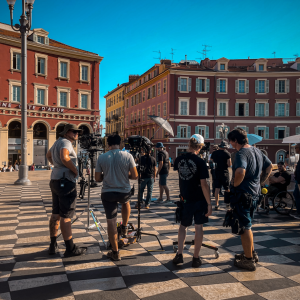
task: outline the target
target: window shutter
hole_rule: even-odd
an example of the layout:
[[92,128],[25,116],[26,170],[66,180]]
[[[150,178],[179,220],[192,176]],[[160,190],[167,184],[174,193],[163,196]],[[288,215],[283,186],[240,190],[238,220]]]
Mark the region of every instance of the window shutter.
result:
[[258,116],[259,114],[259,110],[258,112],[259,108],[259,103],[255,103],[255,116]]
[[187,132],[187,137],[190,138],[191,136],[191,126],[188,126],[187,129],[188,129]]
[[265,83],[266,85],[265,90],[266,88],[266,93],[269,93],[269,80],[266,80]]
[[269,139],[269,127],[265,127],[265,139]]
[[288,78],[286,81],[286,91],[284,92],[289,93],[290,89],[290,81]]
[[300,127],[297,127],[296,130],[296,135],[299,135],[300,133]]
[[278,103],[275,103],[275,116],[278,116]]
[[199,127],[197,126],[195,126],[195,134],[198,134],[199,132]]
[[258,134],[258,127],[254,127],[254,131],[257,136]]
[[296,82],[296,92],[299,93],[300,93],[300,79],[297,79]]
[[239,80],[235,80],[235,93],[238,93],[239,91]]
[[188,81],[189,86],[188,91],[191,91],[192,82],[192,78],[189,78]]
[[196,92],[199,92],[200,90],[199,85],[200,87],[200,81],[197,77],[196,79]]
[[259,81],[257,80],[255,80],[255,93],[259,93]]
[[33,34],[33,41],[36,42],[38,41],[38,39],[36,34]]
[[210,79],[206,79],[206,92],[209,92],[210,90]]
[[285,137],[289,137],[290,129],[289,127],[286,127],[285,133]]
[[219,126],[216,126],[216,139],[219,139],[220,137]]
[[205,138],[209,138],[209,126],[206,126],[205,129]]
[[249,127],[246,127],[246,132],[249,133]]
[[279,80],[275,80],[275,93],[279,93]]
[[49,38],[47,37],[45,37],[45,44],[48,45],[49,45]]
[[235,103],[235,116],[239,116],[239,103]]
[[246,87],[245,92],[248,93],[249,93],[249,80],[246,80]]
[[274,129],[274,138],[277,139],[278,139],[278,129],[276,126]]
[[150,88],[150,99],[152,99],[152,88]]
[[265,116],[269,116],[269,103],[266,103],[265,106]]
[[178,77],[178,91],[181,91],[181,79],[182,78]]
[[220,79],[217,79],[217,83],[216,92],[220,92]]
[[286,103],[285,106],[286,112],[286,116],[289,116],[289,103]]
[[181,136],[181,126],[177,126],[177,138],[180,138]]
[[296,105],[296,116],[300,116],[300,102],[297,102]]
[[245,116],[249,116],[249,103],[245,103]]

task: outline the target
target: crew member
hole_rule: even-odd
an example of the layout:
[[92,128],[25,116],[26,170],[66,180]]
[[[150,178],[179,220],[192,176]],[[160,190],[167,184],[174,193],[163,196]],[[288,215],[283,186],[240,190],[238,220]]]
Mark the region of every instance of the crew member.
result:
[[218,145],[214,145],[212,149],[212,153],[209,156],[209,160],[210,170],[212,178],[212,194],[214,197],[215,193],[215,182],[216,178],[215,171],[215,165],[211,160],[211,156],[213,152],[216,152],[214,151],[218,150]]
[[215,210],[219,210],[219,193],[223,185],[225,191],[224,196],[224,198],[228,197],[230,192],[229,187],[230,182],[229,177],[229,173],[228,169],[231,165],[231,157],[229,153],[226,149],[228,149],[228,144],[224,141],[223,140],[219,146],[218,145],[219,149],[213,152],[211,156],[211,161],[215,163],[216,167],[215,168],[215,178],[214,182],[215,190],[215,202],[216,200]]
[[194,253],[192,263],[193,268],[201,267],[201,261],[199,257],[199,253],[201,248],[203,237],[203,224],[208,222],[208,216],[212,214],[212,209],[210,197],[209,188],[207,181],[209,177],[208,170],[205,161],[198,156],[201,149],[204,145],[204,138],[198,134],[194,134],[191,138],[188,145],[189,147],[187,153],[176,158],[174,165],[174,170],[178,170],[179,176],[179,182],[182,205],[181,222],[178,233],[178,251],[173,261],[174,264],[178,264],[183,263],[183,249],[186,236],[186,231],[187,227],[192,225],[194,218],[195,228],[195,238]]
[[163,192],[165,191],[167,197],[166,202],[166,203],[170,203],[171,202],[169,193],[169,189],[167,185],[167,179],[169,172],[170,166],[169,155],[167,151],[163,149],[165,148],[161,142],[156,143],[156,147],[158,151],[158,163],[159,163],[157,172],[156,176],[157,178],[159,174],[159,179],[160,197],[156,202],[160,203],[164,202],[163,199]]
[[77,193],[76,188],[76,183],[78,174],[77,163],[77,157],[74,149],[72,145],[78,138],[78,134],[80,131],[75,124],[66,124],[58,140],[53,145],[46,155],[49,162],[54,165],[51,175],[50,186],[52,194],[52,213],[49,224],[51,241],[49,249],[49,254],[55,254],[58,250],[57,241],[56,243],[58,227],[60,222],[61,231],[65,242],[66,248],[64,255],[66,257],[76,256],[84,254],[88,248],[81,248],[75,245],[72,238],[71,219],[75,215]]
[[258,256],[254,249],[253,238],[253,234],[251,230],[253,214],[256,207],[260,192],[260,188],[264,183],[271,173],[272,167],[271,161],[258,149],[249,145],[246,131],[240,128],[236,128],[228,134],[228,138],[232,147],[238,151],[236,155],[233,167],[233,186],[231,192],[230,203],[239,222],[239,232],[241,236],[242,245],[244,252],[241,254],[235,256],[234,265],[238,267],[252,271],[256,271],[256,263],[258,260]]
[[[296,166],[295,175],[295,188],[293,194],[295,199],[296,209],[297,209],[296,212],[290,215],[296,219],[300,219],[300,160],[299,160]],[[295,152],[298,154],[300,154],[300,144],[297,144],[295,147]]]
[[[146,151],[144,156],[141,157],[141,164],[140,169],[141,173],[141,180],[140,203],[142,203],[142,198],[146,185],[147,187],[147,194],[145,202],[145,209],[149,209],[152,195],[153,187],[155,181],[156,173],[156,162],[155,157],[151,156],[152,148],[149,144],[147,151]],[[136,209],[138,205],[138,203],[137,202]]]
[[276,194],[282,191],[286,191],[288,186],[289,185],[291,180],[291,176],[286,170],[286,168],[284,162],[281,162],[281,161],[277,163],[278,168],[278,172],[277,172],[272,176],[269,179],[270,186],[268,188],[268,194],[276,196]]
[[107,253],[108,257],[115,261],[122,260],[118,249],[117,218],[118,208],[118,203],[122,203],[122,218],[121,235],[127,235],[128,230],[128,226],[127,226],[131,210],[130,204],[131,188],[129,179],[137,180],[138,175],[133,156],[125,151],[119,150],[121,139],[119,135],[112,135],[107,138],[107,142],[109,147],[109,151],[99,156],[96,167],[95,176],[96,181],[101,182],[103,181],[103,185],[101,193],[101,197],[107,220],[107,227],[109,240],[112,247],[112,250]]

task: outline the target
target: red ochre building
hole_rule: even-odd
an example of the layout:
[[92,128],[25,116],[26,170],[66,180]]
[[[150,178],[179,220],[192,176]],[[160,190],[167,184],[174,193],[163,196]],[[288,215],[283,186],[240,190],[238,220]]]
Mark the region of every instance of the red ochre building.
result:
[[[99,65],[103,58],[96,54],[69,46],[49,38],[48,32],[42,29],[33,29],[28,36],[28,48],[27,97],[28,109],[27,120],[28,164],[43,165],[47,164],[45,156],[46,152],[53,144],[66,123],[73,123],[78,125],[87,133],[99,128],[100,113],[99,108]],[[21,39],[19,33],[12,31],[9,25],[0,23],[0,116],[0,166],[21,160],[21,111],[20,106],[21,96]]]
[[300,58],[284,63],[282,58],[266,59],[237,59],[231,60],[224,58],[212,61],[207,58],[199,63],[186,60],[176,64],[166,60],[162,61],[137,78],[126,87],[125,102],[125,136],[139,134],[151,137],[157,128],[153,122],[147,119],[147,115],[152,114],[166,118],[172,126],[174,131],[174,137],[167,136],[164,132],[160,131],[154,137],[153,142],[162,141],[173,160],[180,154],[186,151],[189,137],[195,133],[200,133],[211,145],[221,143],[219,129],[223,122],[228,127],[228,132],[236,127],[242,127],[249,133],[254,133],[263,137],[263,141],[258,144],[258,148],[266,150],[270,159],[275,162],[285,157],[285,153],[288,149],[288,145],[282,144],[282,138],[300,133]]

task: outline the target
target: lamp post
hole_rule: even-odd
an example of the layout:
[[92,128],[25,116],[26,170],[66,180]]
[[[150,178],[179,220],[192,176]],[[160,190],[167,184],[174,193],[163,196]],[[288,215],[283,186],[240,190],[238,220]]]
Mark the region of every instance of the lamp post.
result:
[[20,24],[13,25],[13,15],[14,5],[17,0],[6,0],[9,6],[10,12],[11,26],[13,30],[21,33],[21,164],[19,168],[19,178],[14,184],[21,185],[32,185],[28,177],[27,154],[27,34],[30,30],[32,21],[32,13],[33,5],[35,0],[22,0],[22,14],[20,18]]
[[223,142],[225,138],[226,136],[227,131],[228,133],[228,129],[226,125],[225,126],[223,122],[222,125],[220,125],[219,131],[221,135]]

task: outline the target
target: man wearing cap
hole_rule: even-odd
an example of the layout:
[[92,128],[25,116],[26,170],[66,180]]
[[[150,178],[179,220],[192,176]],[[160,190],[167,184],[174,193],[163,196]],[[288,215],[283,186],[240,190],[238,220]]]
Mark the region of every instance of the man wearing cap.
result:
[[159,174],[159,176],[160,198],[155,202],[159,202],[158,203],[164,202],[163,199],[163,192],[165,191],[167,198],[166,202],[171,202],[169,194],[169,189],[167,185],[167,179],[169,172],[170,164],[168,151],[164,150],[164,145],[160,142],[156,143],[156,147],[158,151],[158,161],[159,165],[158,166],[158,170],[156,174],[157,178]]
[[228,197],[230,191],[229,186],[230,184],[228,167],[232,166],[231,165],[231,157],[229,153],[226,149],[228,149],[228,144],[224,141],[223,140],[219,146],[219,149],[213,152],[211,156],[211,161],[215,163],[215,178],[214,182],[215,190],[215,202],[216,200],[215,210],[219,210],[219,193],[222,186],[223,186],[225,191],[224,198]]
[[199,254],[201,248],[203,237],[203,224],[208,222],[208,216],[212,214],[212,209],[210,197],[209,188],[207,181],[209,177],[207,166],[205,161],[198,156],[201,149],[204,145],[204,140],[202,136],[198,134],[194,134],[189,141],[189,147],[187,153],[176,158],[173,169],[178,171],[179,175],[181,217],[180,220],[180,225],[178,233],[178,251],[173,261],[174,265],[183,264],[183,250],[187,227],[192,225],[194,219],[195,226],[194,253],[192,261],[192,267],[196,268],[200,267],[202,263]]
[[56,241],[59,224],[60,223],[61,230],[66,246],[64,257],[68,257],[81,255],[86,252],[87,248],[80,248],[73,243],[71,224],[71,218],[75,215],[77,193],[76,188],[76,183],[78,174],[77,165],[77,157],[74,149],[72,143],[78,140],[78,133],[81,132],[75,124],[66,124],[57,141],[56,141],[48,152],[46,156],[49,162],[54,165],[51,175],[50,187],[52,194],[52,213],[49,224],[51,242],[49,250],[50,255],[55,254],[58,250],[58,246]]

